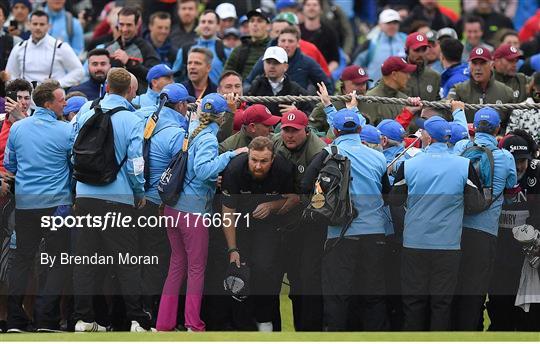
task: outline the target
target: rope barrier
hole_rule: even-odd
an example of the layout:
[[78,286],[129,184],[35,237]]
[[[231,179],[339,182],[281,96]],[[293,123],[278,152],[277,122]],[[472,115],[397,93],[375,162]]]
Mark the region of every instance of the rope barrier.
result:
[[[317,96],[294,96],[243,96],[239,97],[240,100],[251,103],[286,103],[306,101],[309,102],[320,102],[320,98]],[[496,110],[507,111],[519,109],[519,110],[540,109],[540,103],[518,103],[496,104],[469,104],[465,103],[465,109],[476,110],[489,106]],[[358,95],[357,98],[359,103],[371,103],[394,104],[408,106],[414,106],[405,98],[394,98],[375,96],[364,96]],[[437,109],[451,109],[451,106],[449,102],[441,101],[422,101],[423,106],[431,107]],[[339,95],[335,96],[330,96],[330,100],[333,101],[339,100],[347,102],[351,100],[350,95]]]

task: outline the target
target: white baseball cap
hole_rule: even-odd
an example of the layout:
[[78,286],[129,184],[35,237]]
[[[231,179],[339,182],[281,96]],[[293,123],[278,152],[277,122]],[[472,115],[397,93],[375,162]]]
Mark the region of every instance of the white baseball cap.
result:
[[237,15],[236,10],[234,5],[230,3],[221,3],[221,4],[217,6],[215,11],[221,20],[228,18],[232,18],[237,19]]
[[264,60],[270,59],[274,59],[278,61],[280,63],[288,63],[288,56],[286,52],[283,48],[277,46],[274,46],[267,48],[264,54],[263,59]]
[[386,9],[381,12],[379,16],[379,24],[384,23],[389,23],[395,21],[401,22],[401,18],[398,12],[392,9]]

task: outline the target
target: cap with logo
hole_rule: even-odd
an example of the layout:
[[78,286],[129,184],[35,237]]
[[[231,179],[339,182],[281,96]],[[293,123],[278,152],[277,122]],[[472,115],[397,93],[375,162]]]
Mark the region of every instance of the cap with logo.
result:
[[267,107],[261,104],[256,104],[249,107],[244,111],[243,118],[243,124],[260,123],[264,125],[271,126],[275,125],[281,121],[281,117],[273,116],[270,111]]
[[461,124],[455,122],[451,122],[450,124],[451,130],[451,135],[449,141],[450,143],[455,145],[458,141],[469,138],[468,133],[469,135],[468,129]]
[[476,47],[478,48],[473,48],[469,56],[469,57],[468,61],[472,61],[476,59],[480,59],[486,61],[492,61],[492,56],[491,52],[487,49],[482,47]]
[[357,112],[349,109],[342,109],[338,111],[333,115],[332,126],[339,131],[351,131],[355,130],[361,126],[360,118]]
[[275,4],[277,11],[280,11],[285,8],[297,8],[298,6],[298,2],[295,0],[277,0]]
[[274,59],[278,61],[280,63],[288,63],[288,57],[287,53],[283,48],[276,46],[271,46],[273,47],[268,47],[265,52],[263,57],[263,61],[270,59]]
[[384,76],[389,75],[393,72],[397,71],[399,72],[412,73],[417,69],[417,65],[407,63],[403,58],[396,56],[391,56],[385,60],[381,66],[381,71]]
[[454,29],[449,27],[445,27],[437,31],[437,40],[441,40],[441,38],[448,37],[455,39],[459,39],[458,38],[457,32]]
[[437,41],[437,32],[433,30],[430,30],[425,34],[429,42],[433,43]]
[[447,142],[450,138],[452,133],[450,123],[443,118],[439,116],[433,116],[429,118],[429,119],[422,123],[420,127],[428,132],[431,137],[439,142]]
[[233,18],[235,19],[239,18],[237,16],[236,9],[234,5],[230,3],[221,3],[216,7],[215,11],[218,16],[222,20],[229,18]]
[[174,73],[171,68],[164,64],[159,64],[154,66],[148,71],[147,78],[146,78],[148,83],[151,83],[152,80],[157,79],[161,77],[168,76],[172,76]]
[[66,101],[66,105],[63,110],[63,114],[66,116],[70,113],[72,112],[77,113],[86,102],[88,102],[88,99],[82,96],[73,96]]
[[380,144],[381,140],[381,131],[375,127],[371,125],[365,125],[362,129],[361,134],[360,132],[360,137],[362,141],[363,142],[375,144]]
[[377,127],[381,133],[381,135],[385,136],[390,139],[398,142],[402,142],[405,135],[405,130],[401,124],[394,120],[389,119],[385,119],[378,124]]
[[527,159],[531,160],[532,158],[531,152],[528,143],[523,137],[516,135],[511,134],[504,137],[501,141],[502,141],[499,147],[507,150],[512,153],[515,159]]
[[288,112],[283,115],[281,119],[281,128],[285,128],[290,127],[297,129],[303,129],[308,126],[308,118],[306,114],[299,110],[295,109]]
[[248,20],[253,17],[257,16],[262,18],[265,19],[269,24],[270,22],[270,16],[259,8],[254,10],[249,11],[246,15]]
[[195,102],[195,97],[190,96],[185,86],[181,84],[177,83],[173,83],[165,86],[162,90],[160,94],[166,94],[169,102],[174,104],[185,101],[191,103]]
[[406,41],[405,46],[405,50],[410,50],[408,49],[416,50],[423,47],[428,47],[429,45],[428,39],[425,34],[415,32],[408,35]]
[[225,275],[224,283],[224,287],[225,291],[229,292],[234,299],[238,301],[244,301],[248,297],[249,293],[250,272],[250,268],[245,264],[241,264],[239,268],[233,261],[229,266]]
[[392,22],[401,22],[401,18],[398,12],[392,9],[386,9],[381,12],[379,16],[379,24],[384,24]]
[[344,69],[340,79],[343,81],[351,81],[354,83],[362,83],[366,82],[370,80],[366,70],[363,68],[359,66],[355,65],[352,65],[348,66]]
[[208,113],[216,115],[219,115],[225,112],[229,112],[230,110],[227,103],[226,99],[221,95],[217,93],[211,93],[204,97],[201,102],[201,111],[204,113]]
[[274,18],[272,22],[281,21],[285,21],[289,23],[291,25],[298,25],[299,23],[298,17],[293,13],[289,12],[283,12],[274,17]]
[[476,112],[474,116],[474,125],[475,129],[482,127],[486,127],[494,129],[500,124],[500,116],[498,112],[494,109],[490,107],[484,107]]
[[494,59],[504,58],[507,60],[514,60],[522,57],[523,56],[520,50],[509,44],[501,44],[496,50],[494,54]]

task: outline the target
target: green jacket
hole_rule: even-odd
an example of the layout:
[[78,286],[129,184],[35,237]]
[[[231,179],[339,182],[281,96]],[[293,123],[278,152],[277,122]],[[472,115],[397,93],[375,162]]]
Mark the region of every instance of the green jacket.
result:
[[[449,91],[448,98],[462,101],[471,104],[497,104],[514,103],[516,98],[514,96],[511,88],[500,82],[495,80],[493,74],[485,91],[481,89],[480,85],[471,78],[470,80],[457,84]],[[509,118],[510,112],[500,112],[501,118],[501,127],[505,128]],[[465,110],[467,121],[471,124],[474,120],[474,110]]]
[[247,147],[252,139],[250,136],[248,136],[243,126],[240,131],[229,137],[219,144],[219,154],[224,153],[222,152],[230,151],[234,150],[238,148]]
[[223,71],[230,70],[238,72],[242,77],[243,80],[248,76],[258,60],[262,57],[270,42],[270,37],[265,38],[267,39],[257,41],[253,41],[249,38],[244,39],[242,45],[234,49],[231,53],[224,66]]
[[298,149],[294,151],[289,150],[285,145],[281,137],[281,133],[274,136],[274,150],[276,154],[280,154],[295,165],[296,169],[295,180],[295,190],[299,192],[302,179],[307,168],[315,156],[322,151],[322,150],[326,145],[326,143],[313,133],[310,133],[307,138],[306,142]]
[[[359,111],[369,118],[372,125],[377,125],[384,119],[393,119],[403,111],[404,106],[397,104],[367,103],[362,102],[358,104]],[[375,96],[395,98],[407,98],[407,95],[402,92],[389,87],[385,84],[382,78],[375,87],[367,91],[366,96]]]
[[[327,117],[324,109],[324,105],[319,102],[317,106],[314,108],[309,117],[310,126],[320,132],[325,133],[329,130],[330,127],[327,121]],[[346,107],[345,101],[337,101],[331,102],[338,111]]]
[[529,77],[522,73],[518,73],[514,76],[509,76],[501,74],[494,70],[493,72],[496,80],[508,86],[513,90],[513,94],[516,99],[516,103],[520,103],[526,100],[528,95],[528,85],[531,81]]
[[429,101],[433,101],[440,100],[440,96],[439,94],[440,90],[441,78],[439,74],[427,66],[422,66],[412,73],[408,82],[407,87],[404,93],[411,97],[419,97],[423,100]]

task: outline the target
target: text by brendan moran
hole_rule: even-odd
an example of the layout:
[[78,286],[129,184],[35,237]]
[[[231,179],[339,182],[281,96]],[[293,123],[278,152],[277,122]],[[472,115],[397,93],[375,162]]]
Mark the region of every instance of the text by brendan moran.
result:
[[46,253],[40,253],[40,264],[52,267],[56,264],[65,265],[144,265],[155,265],[159,264],[159,260],[158,256],[148,255],[144,256],[134,255],[127,253],[119,253],[116,255],[101,255],[96,253],[86,256],[72,255],[64,252],[57,256],[50,255]]

